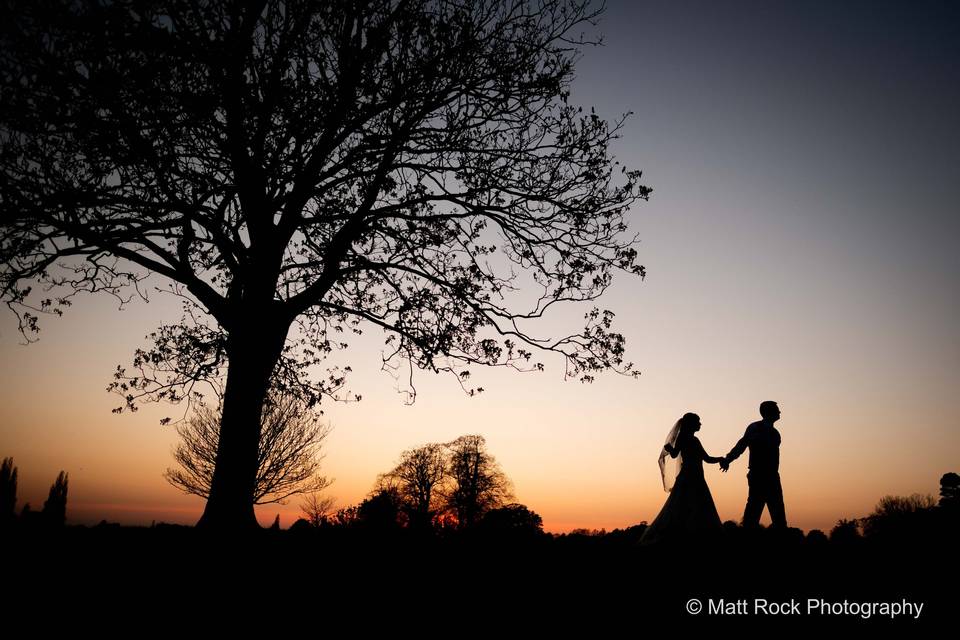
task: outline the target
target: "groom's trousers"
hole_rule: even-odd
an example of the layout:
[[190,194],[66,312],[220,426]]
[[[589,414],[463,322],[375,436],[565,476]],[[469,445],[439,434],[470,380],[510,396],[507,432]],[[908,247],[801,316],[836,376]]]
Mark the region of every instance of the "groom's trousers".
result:
[[781,482],[778,472],[758,472],[751,470],[748,474],[749,492],[743,518],[743,527],[754,527],[758,526],[764,506],[768,507],[773,527],[786,527],[785,510]]

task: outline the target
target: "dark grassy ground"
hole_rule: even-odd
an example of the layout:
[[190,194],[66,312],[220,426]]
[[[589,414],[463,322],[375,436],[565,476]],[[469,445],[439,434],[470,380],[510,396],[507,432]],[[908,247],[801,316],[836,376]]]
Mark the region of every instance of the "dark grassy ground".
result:
[[[843,541],[807,538],[799,531],[750,533],[730,527],[722,539],[656,547],[637,547],[638,531],[616,532],[602,536],[458,535],[419,537],[407,533],[334,528],[324,530],[264,531],[238,536],[213,536],[187,527],[68,527],[58,530],[12,530],[2,536],[6,559],[5,609],[48,624],[122,630],[119,620],[134,620],[138,629],[273,630],[277,633],[395,634],[429,637],[494,632],[502,635],[518,633],[643,636],[660,625],[712,627],[732,631],[762,626],[787,633],[801,628],[840,629],[873,633],[882,628],[929,628],[934,624],[956,627],[958,559],[954,532],[938,531]],[[806,612],[807,598],[839,602],[923,602],[920,618],[815,614]],[[759,601],[798,603],[800,614],[775,615],[754,609]],[[729,605],[745,601],[736,615],[709,613],[710,601]],[[695,597],[705,608],[695,616],[685,609]]]

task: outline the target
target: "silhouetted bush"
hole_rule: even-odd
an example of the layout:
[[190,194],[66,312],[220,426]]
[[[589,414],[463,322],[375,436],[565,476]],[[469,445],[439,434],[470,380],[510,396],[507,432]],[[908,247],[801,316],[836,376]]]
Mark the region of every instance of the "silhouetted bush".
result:
[[628,547],[638,543],[647,527],[647,523],[645,522],[628,527],[624,529],[614,529],[605,536],[610,540],[612,544],[627,546]]
[[524,505],[514,503],[487,511],[480,522],[478,528],[481,533],[504,536],[505,535],[521,537],[538,537],[544,535],[542,517],[530,510]]
[[860,526],[859,520],[855,519],[840,519],[831,531],[830,536],[830,541],[839,544],[848,544],[856,542],[861,539]]
[[356,525],[360,526],[367,530],[385,532],[394,531],[400,529],[406,521],[401,509],[402,503],[397,492],[383,489],[376,492],[365,500],[357,507],[356,518]]
[[310,522],[310,521],[304,518],[299,518],[290,526],[288,530],[295,533],[303,533],[312,531],[317,527]]
[[739,526],[737,522],[730,520],[726,520],[722,525],[725,537],[732,537],[738,535],[739,531]]
[[354,526],[359,520],[358,511],[359,513],[359,505],[353,505],[339,509],[330,519],[330,524],[335,527],[345,528]]
[[931,495],[914,494],[910,496],[886,496],[881,499],[871,514],[862,520],[863,534],[867,537],[878,536],[909,537],[926,531],[932,523],[936,501]]
[[817,547],[822,547],[828,543],[828,539],[825,533],[818,529],[812,529],[807,533],[806,542],[809,545]]
[[771,533],[777,536],[786,544],[796,546],[802,545],[805,540],[805,536],[802,530],[796,527],[789,527],[784,530],[784,529],[771,528]]

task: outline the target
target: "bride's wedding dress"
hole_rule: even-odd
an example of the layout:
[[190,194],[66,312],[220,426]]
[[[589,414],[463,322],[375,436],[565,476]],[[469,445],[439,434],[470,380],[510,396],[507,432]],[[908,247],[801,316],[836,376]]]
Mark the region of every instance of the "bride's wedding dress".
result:
[[698,438],[691,433],[685,435],[671,432],[664,455],[676,451],[676,474],[673,482],[671,461],[661,454],[661,467],[664,477],[664,486],[670,493],[658,516],[648,527],[639,541],[644,544],[695,537],[705,537],[719,533],[722,529],[722,524],[704,476],[703,461],[714,462],[720,459],[708,456]]

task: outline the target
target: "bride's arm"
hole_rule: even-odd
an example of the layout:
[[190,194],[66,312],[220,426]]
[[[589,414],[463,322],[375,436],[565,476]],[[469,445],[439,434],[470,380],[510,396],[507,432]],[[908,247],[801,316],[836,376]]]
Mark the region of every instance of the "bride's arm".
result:
[[703,461],[709,464],[716,464],[721,462],[725,459],[722,457],[713,457],[708,455],[699,440],[697,438],[697,444],[701,454]]

